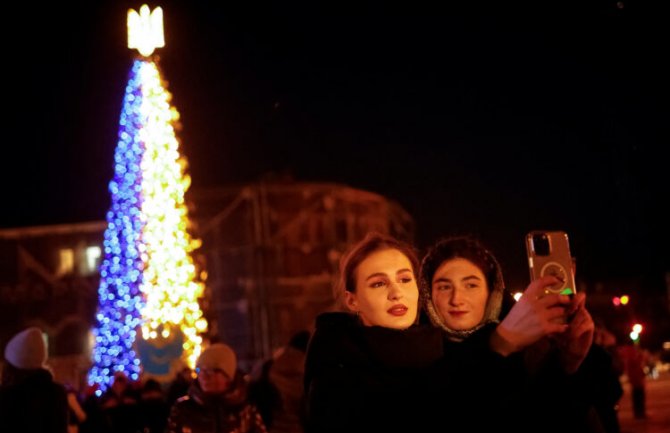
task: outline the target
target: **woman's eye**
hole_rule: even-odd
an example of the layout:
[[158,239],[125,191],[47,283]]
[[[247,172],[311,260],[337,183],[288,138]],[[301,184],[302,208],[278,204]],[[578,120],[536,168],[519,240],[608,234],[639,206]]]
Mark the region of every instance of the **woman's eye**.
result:
[[450,285],[438,285],[437,288],[437,290],[441,290],[442,291],[451,289],[453,287]]
[[375,281],[370,284],[370,287],[374,288],[378,288],[384,286],[385,284],[385,282],[383,281]]
[[468,283],[467,285],[466,283],[466,288],[469,289],[473,289],[479,287],[478,284],[474,283]]
[[409,283],[413,281],[413,278],[409,277],[401,277],[400,280],[401,283],[405,284]]

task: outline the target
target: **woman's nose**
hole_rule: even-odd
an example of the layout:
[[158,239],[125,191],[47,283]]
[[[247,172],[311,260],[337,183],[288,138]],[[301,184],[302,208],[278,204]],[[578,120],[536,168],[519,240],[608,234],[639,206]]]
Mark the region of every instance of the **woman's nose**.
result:
[[458,305],[462,304],[463,301],[462,296],[462,291],[458,288],[453,288],[450,300],[450,304],[454,305]]
[[388,298],[394,300],[402,298],[403,294],[402,289],[400,288],[398,283],[392,282],[391,281],[389,288],[389,293]]

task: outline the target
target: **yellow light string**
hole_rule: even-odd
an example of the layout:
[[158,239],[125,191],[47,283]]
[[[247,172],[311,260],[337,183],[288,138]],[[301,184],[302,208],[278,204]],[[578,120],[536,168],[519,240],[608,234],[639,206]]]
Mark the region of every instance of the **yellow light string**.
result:
[[160,326],[165,339],[171,333],[171,325],[179,328],[185,337],[183,345],[188,365],[193,367],[201,349],[202,338],[198,335],[208,329],[197,299],[202,296],[204,285],[196,276],[197,271],[190,253],[200,246],[200,240],[192,239],[187,230],[189,223],[184,195],[190,185],[190,178],[185,173],[186,161],[179,155],[179,145],[173,125],[178,119],[178,113],[170,104],[171,95],[167,91],[161,80],[159,71],[154,62],[146,62],[141,70],[144,96],[142,107],[142,113],[148,121],[139,134],[145,145],[145,150],[142,165],[143,178],[142,187],[143,193],[142,216],[146,218],[143,236],[146,247],[143,256],[145,264],[143,284],[141,288],[146,297],[146,305],[142,314],[144,319],[142,330],[143,339],[157,338]]

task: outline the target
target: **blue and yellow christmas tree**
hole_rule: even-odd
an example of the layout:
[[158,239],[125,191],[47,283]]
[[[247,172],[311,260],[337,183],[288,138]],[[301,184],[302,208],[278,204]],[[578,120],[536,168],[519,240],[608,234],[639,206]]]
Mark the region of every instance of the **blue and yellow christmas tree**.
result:
[[180,154],[175,129],[179,114],[170,104],[171,99],[152,54],[156,48],[164,46],[161,8],[151,10],[144,4],[138,13],[131,9],[128,14],[128,46],[140,52],[132,66],[126,88],[119,125],[118,142],[114,157],[114,179],[110,182],[111,206],[107,214],[107,228],[104,235],[104,259],[100,267],[99,304],[94,332],[93,365],[89,373],[89,383],[98,384],[102,392],[109,386],[115,372],[121,371],[135,381],[141,373],[167,377],[174,359],[192,367],[200,353],[203,333],[208,328],[198,302],[203,293],[205,274],[195,266],[192,254],[200,243],[189,234],[190,227],[184,197],[190,183],[186,170],[186,161]]

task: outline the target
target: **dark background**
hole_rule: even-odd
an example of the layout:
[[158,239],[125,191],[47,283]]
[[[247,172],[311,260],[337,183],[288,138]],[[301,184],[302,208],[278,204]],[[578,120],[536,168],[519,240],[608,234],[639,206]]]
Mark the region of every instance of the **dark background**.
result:
[[[226,2],[175,1],[159,3],[164,8],[166,48],[159,50],[160,65],[181,116],[182,153],[188,158],[194,188],[255,182],[265,176],[291,176],[299,181],[330,181],[377,192],[399,202],[416,220],[418,246],[424,248],[439,236],[455,233],[478,234],[500,257],[511,285],[526,285],[523,235],[531,229],[562,229],[569,233],[581,277],[592,280],[623,278],[639,281],[645,291],[663,292],[665,272],[670,271],[668,200],[669,91],[669,8],[658,2],[551,2],[530,6],[512,2],[427,5],[413,2],[397,6],[360,2],[352,9],[335,2],[279,2],[270,6],[253,2],[233,7]],[[11,116],[4,126],[4,199],[0,228],[102,220],[109,204],[107,185],[113,174],[112,161],[124,88],[135,52],[126,48],[126,12],[142,3],[107,1],[11,7],[22,30],[4,29],[4,103]]]

